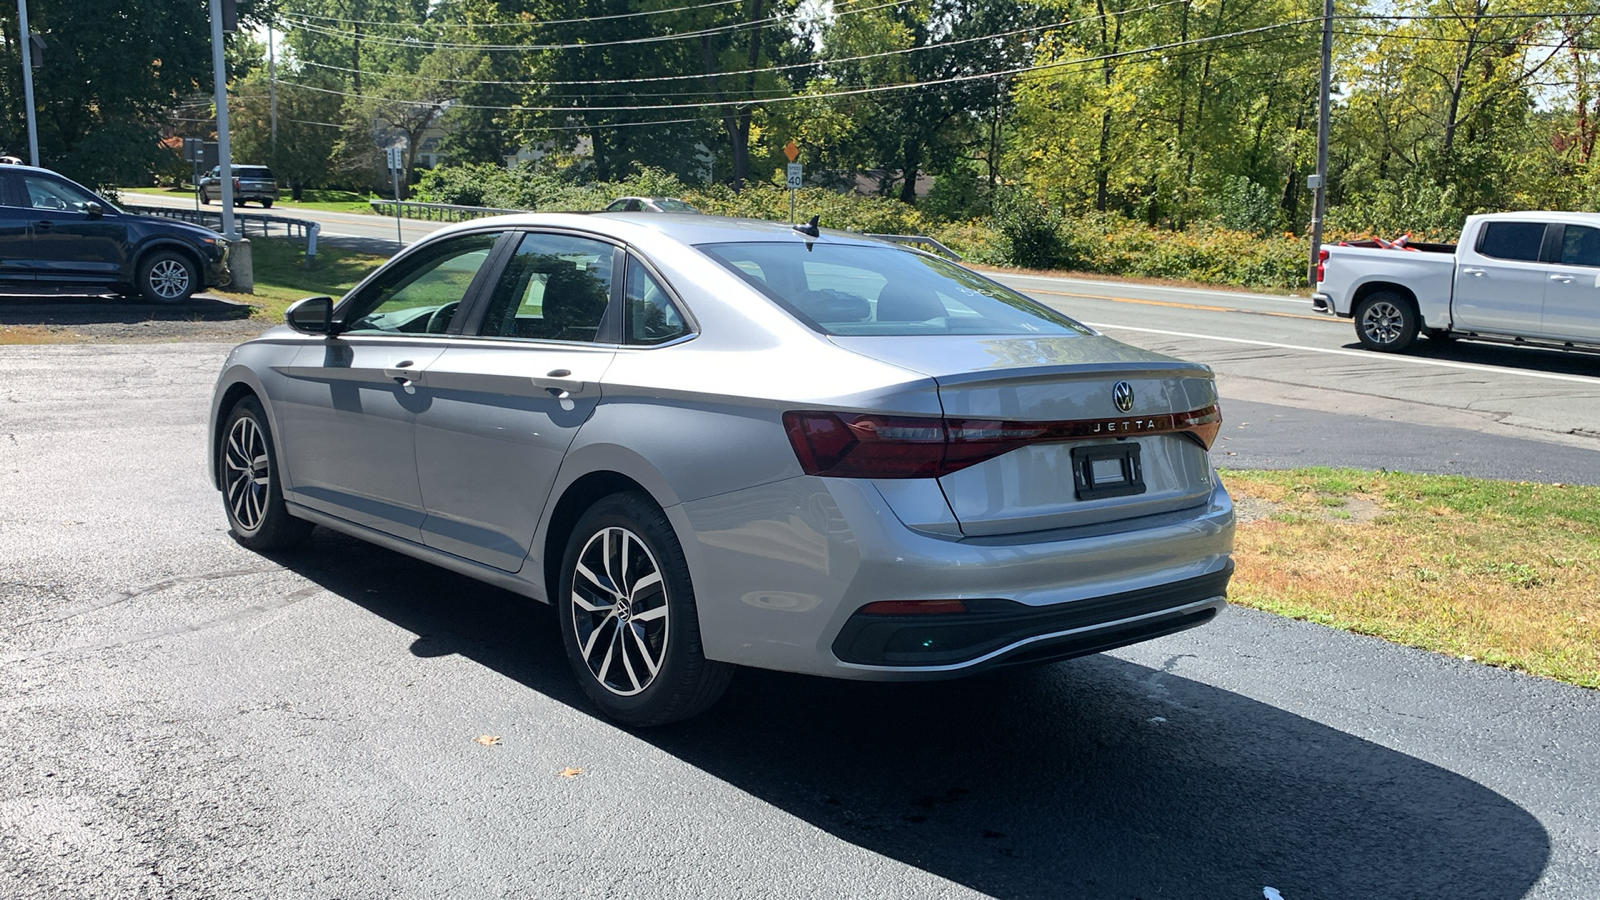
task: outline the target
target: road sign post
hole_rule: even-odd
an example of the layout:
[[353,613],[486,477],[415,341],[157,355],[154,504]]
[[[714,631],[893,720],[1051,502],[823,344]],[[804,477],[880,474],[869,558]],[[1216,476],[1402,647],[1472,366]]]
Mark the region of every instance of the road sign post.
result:
[[387,148],[387,162],[392,176],[395,201],[397,242],[404,243],[401,225],[402,215],[400,191],[400,173],[404,166],[404,145],[398,145]]
[[791,218],[791,225],[796,224],[795,207],[795,192],[803,186],[803,172],[802,165],[797,160],[799,153],[799,148],[792,139],[783,148],[789,162],[786,168],[786,187],[789,193]]
[[192,178],[191,183],[194,189],[195,209],[198,214],[200,207],[200,197],[199,172],[204,152],[203,141],[198,138],[184,138],[182,143],[184,160],[191,162]]

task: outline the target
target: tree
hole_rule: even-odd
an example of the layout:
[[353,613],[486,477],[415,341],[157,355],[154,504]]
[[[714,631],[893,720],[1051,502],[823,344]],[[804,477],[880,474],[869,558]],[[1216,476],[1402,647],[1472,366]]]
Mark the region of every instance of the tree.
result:
[[[34,3],[30,8],[29,27],[43,35],[48,43],[45,67],[35,73],[34,86],[41,162],[95,186],[130,183],[144,177],[154,163],[160,128],[177,98],[208,88],[211,83],[210,31],[206,5],[189,0],[76,0],[58,3]],[[15,5],[0,8],[0,59],[5,60],[0,76],[0,145],[14,149],[27,147]],[[253,20],[255,4],[244,2],[239,13],[247,26]]]

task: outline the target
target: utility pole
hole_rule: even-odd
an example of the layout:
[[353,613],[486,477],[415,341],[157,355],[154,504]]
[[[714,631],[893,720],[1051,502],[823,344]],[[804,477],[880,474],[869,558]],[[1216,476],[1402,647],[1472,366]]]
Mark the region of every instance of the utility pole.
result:
[[21,34],[22,64],[24,96],[30,165],[38,167],[40,163],[39,157],[32,74],[32,42],[27,17],[26,0],[18,0],[19,25]]
[[271,143],[271,163],[277,165],[277,150],[278,128],[277,105],[275,74],[275,59],[274,32],[272,27],[269,23],[268,28],[269,71],[269,107]]
[[1331,79],[1332,23],[1334,11],[1333,0],[1324,0],[1322,27],[1320,96],[1316,172],[1308,180],[1308,186],[1313,192],[1313,211],[1311,223],[1311,240],[1307,281],[1314,290],[1317,283],[1316,274],[1322,242],[1323,225],[1327,202],[1327,185],[1328,151],[1331,109]]
[[221,213],[224,239],[232,242],[238,239],[233,211],[234,200],[229,135],[223,31],[222,0],[209,0],[214,74],[214,90],[216,115]]

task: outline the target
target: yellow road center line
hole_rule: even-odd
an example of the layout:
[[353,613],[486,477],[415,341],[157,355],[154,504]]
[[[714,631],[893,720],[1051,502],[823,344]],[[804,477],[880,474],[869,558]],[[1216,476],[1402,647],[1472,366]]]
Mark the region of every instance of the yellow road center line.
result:
[[1032,293],[1047,294],[1079,298],[1203,311],[1215,311],[1322,321],[1337,321],[1328,316],[1252,310],[1168,301],[1107,296],[1040,289],[1024,289],[1023,293]]

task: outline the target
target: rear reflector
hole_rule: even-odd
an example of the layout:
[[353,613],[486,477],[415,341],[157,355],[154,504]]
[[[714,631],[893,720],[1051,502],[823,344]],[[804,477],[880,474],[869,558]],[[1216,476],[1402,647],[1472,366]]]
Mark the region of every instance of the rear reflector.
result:
[[859,614],[882,615],[948,614],[967,612],[966,604],[959,600],[903,600],[899,601],[879,601],[870,603],[858,610]]
[[941,477],[1030,444],[1179,433],[1187,435],[1209,450],[1221,427],[1220,411],[1216,405],[1184,413],[1109,419],[1026,422],[907,416],[885,416],[817,411],[793,411],[784,413],[782,422],[805,474],[860,478],[918,478]]

